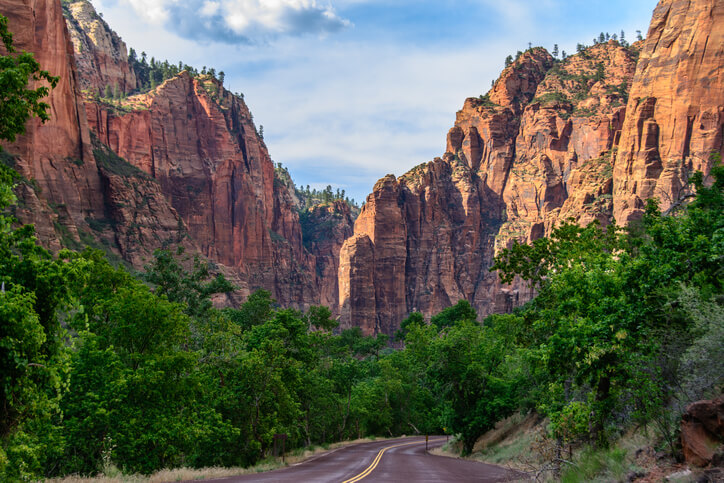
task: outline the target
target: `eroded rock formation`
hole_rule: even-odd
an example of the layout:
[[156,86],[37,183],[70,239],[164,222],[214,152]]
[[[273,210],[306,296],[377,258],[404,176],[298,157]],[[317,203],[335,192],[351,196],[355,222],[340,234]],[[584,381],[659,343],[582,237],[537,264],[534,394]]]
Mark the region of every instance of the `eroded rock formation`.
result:
[[128,61],[128,56],[126,45],[99,15],[87,0],[63,3],[64,13],[74,50],[74,54],[79,75],[78,79],[81,90],[93,95],[102,96],[108,87],[113,93],[126,94],[136,89],[136,76]]
[[623,128],[614,173],[614,215],[619,224],[640,217],[646,198],[658,198],[664,210],[677,200],[686,188],[689,174],[693,171],[708,173],[712,165],[712,153],[723,153],[724,109],[724,3],[716,0],[662,0],[656,7],[629,96],[628,113]]
[[681,426],[681,436],[682,450],[687,463],[694,466],[703,467],[712,464],[719,467],[724,461],[724,395],[712,400],[697,401],[688,406],[682,417]]
[[[724,5],[714,0],[662,0],[656,8],[647,40],[625,47],[615,41],[597,44],[559,62],[541,48],[530,49],[508,66],[486,96],[467,99],[448,135],[446,154],[397,178],[389,175],[377,183],[341,252],[339,280],[343,325],[361,325],[367,333],[382,332],[392,335],[405,315],[418,310],[428,317],[462,298],[469,300],[482,315],[508,310],[532,297],[529,287],[517,281],[504,288],[489,270],[496,252],[515,241],[528,242],[549,234],[555,226],[570,218],[583,225],[595,220],[603,224],[626,223],[640,215],[645,198],[658,197],[665,208],[680,195],[692,170],[710,171],[712,153],[723,153],[724,91],[722,84],[724,50]],[[371,279],[374,291],[365,286]],[[405,287],[404,297],[396,290]]]
[[[48,96],[51,120],[43,124],[34,118],[26,125],[26,133],[13,144],[4,146],[10,161],[24,178],[18,189],[21,201],[16,213],[21,221],[34,224],[40,240],[53,250],[62,246],[77,248],[88,245],[103,249],[113,256],[121,255],[138,266],[157,247],[169,241],[182,239],[183,223],[169,203],[161,196],[158,184],[148,178],[142,178],[123,160],[109,154],[104,147],[92,140],[80,91],[73,49],[63,16],[60,2],[48,0],[34,0],[19,3],[2,0],[0,9],[9,19],[9,30],[14,33],[15,48],[32,52],[43,68],[60,77],[59,85]],[[183,244],[193,247],[192,243],[184,240]]]
[[274,165],[243,101],[226,90],[210,76],[194,78],[184,71],[150,92],[115,100],[98,98],[97,94],[108,85],[118,85],[121,93],[136,90],[135,75],[127,60],[126,47],[86,0],[63,4],[57,1],[35,0],[22,3],[0,0],[3,13],[9,17],[17,48],[34,52],[41,65],[62,80],[50,94],[51,120],[46,125],[32,120],[25,135],[7,147],[5,162],[14,164],[26,181],[18,188],[22,200],[16,212],[22,221],[35,224],[41,241],[52,248],[94,246],[141,269],[155,249],[177,244],[212,261],[240,288],[236,302],[256,288],[266,288],[283,306],[304,306],[337,301],[336,258],[344,238],[352,233],[350,212],[335,204],[325,215],[321,207],[310,216],[332,224],[329,240],[320,235],[305,249],[294,190],[276,175]]

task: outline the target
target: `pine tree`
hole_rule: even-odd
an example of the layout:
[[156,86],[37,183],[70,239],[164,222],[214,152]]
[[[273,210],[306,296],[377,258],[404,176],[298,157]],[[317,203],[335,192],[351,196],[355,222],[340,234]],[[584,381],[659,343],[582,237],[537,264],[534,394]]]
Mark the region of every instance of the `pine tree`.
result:
[[513,62],[513,57],[510,55],[508,55],[505,60],[505,67],[506,67],[510,66]]
[[554,47],[552,53],[553,57],[558,58],[559,52],[559,48],[558,44],[554,44]]

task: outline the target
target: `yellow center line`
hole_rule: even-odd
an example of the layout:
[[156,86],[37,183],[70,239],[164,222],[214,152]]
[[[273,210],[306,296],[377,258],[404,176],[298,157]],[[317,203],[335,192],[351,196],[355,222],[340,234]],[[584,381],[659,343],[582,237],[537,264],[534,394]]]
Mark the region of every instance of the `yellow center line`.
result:
[[[378,452],[375,458],[369,467],[359,474],[349,479],[342,482],[343,483],[354,483],[361,480],[369,475],[378,465],[380,461],[382,456],[387,450],[392,449],[398,447],[416,444],[420,444],[426,442],[423,440],[421,441],[417,441],[398,444],[389,446],[382,449]],[[442,439],[435,440],[429,440],[429,442],[435,442],[442,441]]]

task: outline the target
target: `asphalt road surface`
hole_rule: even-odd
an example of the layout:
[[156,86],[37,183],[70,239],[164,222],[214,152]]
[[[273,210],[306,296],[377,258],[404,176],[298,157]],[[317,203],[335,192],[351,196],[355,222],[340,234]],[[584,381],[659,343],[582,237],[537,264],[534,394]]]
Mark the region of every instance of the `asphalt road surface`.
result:
[[[497,482],[513,480],[522,476],[501,467],[471,461],[438,456],[428,454],[425,449],[425,437],[410,437],[383,441],[357,444],[337,449],[301,463],[278,470],[262,473],[212,480],[217,483],[265,482],[324,483],[330,482],[343,483],[403,482],[407,483],[428,482]],[[427,446],[431,449],[444,443],[445,437],[431,437]]]

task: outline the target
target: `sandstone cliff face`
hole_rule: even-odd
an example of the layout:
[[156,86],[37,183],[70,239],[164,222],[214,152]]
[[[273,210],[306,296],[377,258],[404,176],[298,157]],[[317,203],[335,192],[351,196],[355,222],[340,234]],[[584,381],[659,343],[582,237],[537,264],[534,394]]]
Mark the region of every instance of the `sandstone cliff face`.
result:
[[[530,49],[504,71],[487,96],[467,99],[448,135],[445,156],[419,166],[397,179],[390,175],[377,183],[341,252],[339,278],[343,325],[361,325],[367,333],[382,332],[392,334],[406,314],[418,310],[428,317],[463,298],[470,301],[481,315],[510,310],[534,295],[520,280],[504,288],[489,270],[496,252],[516,241],[528,242],[550,233],[554,227],[571,217],[583,225],[595,220],[605,225],[615,221],[625,223],[639,214],[644,198],[675,199],[685,184],[687,169],[710,171],[709,153],[722,151],[723,102],[722,73],[723,26],[721,2],[662,0],[656,10],[648,39],[626,48],[614,41],[598,44],[556,63],[544,49]],[[405,287],[404,297],[397,295],[400,286]],[[374,290],[361,285],[372,282]]]
[[338,278],[340,251],[345,240],[353,234],[353,215],[348,204],[340,199],[329,203],[324,203],[311,207],[307,212],[302,214],[301,224],[303,232],[304,246],[310,253],[314,254],[316,262],[315,267],[319,292],[319,304],[330,307],[335,317],[339,315],[338,301],[339,297]]
[[525,108],[516,140],[516,156],[510,170],[503,196],[507,217],[497,237],[498,247],[508,246],[513,239],[524,242],[549,234],[553,227],[571,217],[583,225],[596,219],[604,225],[612,222],[612,175],[613,155],[624,120],[626,96],[634,74],[636,47],[629,49],[612,42],[596,45],[555,65],[547,74],[544,81],[538,86],[535,97]]
[[724,124],[724,70],[721,62],[724,57],[724,4],[717,0],[661,0],[656,8],[637,68],[627,107],[628,113],[622,131],[620,146],[614,169],[614,214],[619,224],[640,217],[646,198],[659,198],[664,209],[677,200],[687,185],[688,173],[698,170],[708,173],[711,167],[711,154],[724,152],[723,138]]
[[[355,224],[354,236],[346,241],[340,256],[340,302],[343,326],[362,326],[364,332],[393,334],[406,314],[417,310],[429,316],[463,298],[473,301],[486,312],[493,312],[496,302],[494,292],[499,282],[487,270],[492,263],[494,240],[503,218],[502,194],[510,166],[515,156],[515,137],[518,127],[520,106],[529,100],[554,60],[544,49],[532,49],[506,69],[487,98],[467,100],[448,136],[448,151],[444,157],[419,166],[397,179],[390,174],[378,182]],[[375,290],[369,293],[356,284],[371,280]]]
[[49,98],[51,121],[43,125],[31,121],[26,135],[7,148],[11,161],[27,181],[19,187],[21,202],[16,213],[23,222],[35,223],[41,241],[52,248],[94,246],[141,269],[155,249],[171,245],[183,245],[189,252],[206,256],[241,289],[232,300],[238,302],[253,289],[266,288],[284,306],[304,307],[325,302],[336,311],[338,255],[342,243],[351,233],[352,217],[345,203],[312,209],[308,219],[329,229],[310,230],[314,235],[305,249],[293,184],[277,176],[262,138],[258,135],[247,106],[210,77],[194,78],[183,72],[149,93],[115,101],[94,100],[94,93],[112,84],[125,93],[135,88],[135,77],[128,64],[125,45],[85,0],[62,4],[56,1],[30,0],[19,3],[0,0],[1,11],[9,17],[17,48],[34,52],[43,67],[62,79]]
[[40,240],[52,250],[63,246],[78,248],[84,245],[92,245],[141,266],[155,247],[179,238],[184,229],[182,222],[174,210],[160,194],[160,188],[154,180],[138,178],[125,161],[107,155],[106,148],[92,141],[80,91],[72,47],[59,1],[39,0],[16,2],[0,0],[0,11],[9,18],[9,28],[14,34],[15,47],[32,52],[43,68],[60,77],[60,82],[47,99],[50,109],[51,120],[43,124],[31,119],[26,127],[26,134],[11,145],[4,146],[13,159],[14,165],[26,181],[18,187],[20,202],[16,213],[21,222],[34,224]]
[[128,62],[128,55],[125,43],[120,38],[97,13],[88,0],[82,0],[62,5],[65,11],[66,22],[74,49],[80,88],[92,95],[103,95],[107,85],[112,89],[118,89],[119,93],[128,93],[136,88],[136,76]]
[[256,131],[250,111],[244,102],[224,89],[216,79],[204,76],[194,78],[183,72],[146,94],[133,96],[115,105],[106,105],[88,100],[87,111],[91,127],[103,143],[159,183],[161,195],[167,199],[182,219],[190,237],[204,256],[229,269],[243,296],[258,288],[268,289],[281,305],[302,307],[331,301],[334,311],[336,303],[336,277],[323,278],[330,270],[336,273],[337,266],[329,259],[337,254],[343,240],[351,231],[351,221],[343,216],[335,220],[343,224],[324,245],[320,240],[309,251],[305,248],[295,200],[286,181],[276,177],[273,164],[263,140]]
[[86,217],[102,216],[104,206],[100,179],[93,155],[83,106],[78,96],[78,87],[73,64],[73,50],[68,38],[59,2],[52,0],[28,0],[20,2],[1,0],[0,11],[8,18],[16,49],[34,52],[42,68],[59,77],[59,83],[46,100],[50,107],[51,120],[42,125],[36,118],[28,122],[25,135],[19,137],[14,144],[3,146],[14,157],[15,166],[25,179],[36,181],[22,185],[20,194],[24,202],[17,214],[22,221],[35,223],[39,236],[54,248],[59,248],[60,231],[77,239],[77,226],[83,225]]

